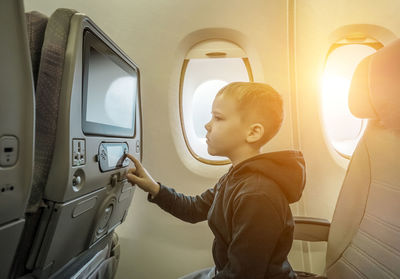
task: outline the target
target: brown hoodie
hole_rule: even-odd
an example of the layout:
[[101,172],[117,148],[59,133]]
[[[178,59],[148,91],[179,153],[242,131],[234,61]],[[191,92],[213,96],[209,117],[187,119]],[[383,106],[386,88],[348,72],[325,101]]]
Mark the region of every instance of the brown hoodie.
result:
[[214,187],[197,196],[188,196],[178,193],[173,189],[162,185],[157,196],[149,201],[156,203],[164,210],[185,221],[193,223],[207,220],[210,227],[215,237],[213,245],[213,255],[218,273],[215,277],[219,279],[226,278],[297,278],[286,258],[292,246],[294,224],[289,204],[299,200],[305,184],[305,164],[301,152],[295,151],[283,151],[261,154],[246,160],[231,168],[217,183]]

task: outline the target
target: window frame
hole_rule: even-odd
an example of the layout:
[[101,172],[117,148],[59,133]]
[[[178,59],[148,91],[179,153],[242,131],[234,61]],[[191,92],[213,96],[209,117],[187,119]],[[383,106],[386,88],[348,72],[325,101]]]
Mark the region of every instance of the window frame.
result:
[[[325,72],[326,67],[329,57],[333,51],[338,48],[350,45],[362,45],[370,47],[376,51],[385,46],[381,42],[374,38],[370,36],[365,35],[362,33],[354,33],[348,35],[332,44],[331,45],[325,57],[323,73]],[[338,155],[345,159],[350,160],[355,150],[353,152],[350,156],[340,151],[333,145],[332,141],[327,134],[325,124],[323,120],[321,122],[326,141]],[[361,132],[367,127],[368,123],[368,119],[362,119],[360,131],[357,137],[359,137],[357,144],[361,140],[362,136],[360,137]],[[321,118],[323,114],[322,102],[320,102],[321,108]],[[322,98],[322,89],[320,89],[320,98]]]

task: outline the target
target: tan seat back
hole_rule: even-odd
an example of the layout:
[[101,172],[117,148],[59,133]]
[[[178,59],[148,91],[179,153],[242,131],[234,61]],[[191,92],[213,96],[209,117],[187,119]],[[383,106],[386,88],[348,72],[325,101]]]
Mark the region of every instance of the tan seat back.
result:
[[367,128],[353,155],[338,199],[329,234],[326,264],[326,271],[328,278],[400,278],[400,104],[400,39],[364,59],[357,68],[354,74],[349,96],[349,108],[356,117],[369,119]]

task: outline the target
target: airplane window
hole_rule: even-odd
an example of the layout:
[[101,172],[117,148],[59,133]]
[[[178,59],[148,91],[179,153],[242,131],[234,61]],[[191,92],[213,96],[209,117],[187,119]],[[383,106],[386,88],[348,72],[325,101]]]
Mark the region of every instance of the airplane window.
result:
[[362,135],[367,123],[367,120],[358,119],[352,115],[348,107],[348,93],[353,73],[359,62],[365,57],[375,52],[375,48],[366,45],[356,44],[349,44],[334,49],[329,55],[327,60],[322,82],[322,94],[321,98],[322,104],[322,114],[325,131],[327,138],[331,144],[339,154],[346,158],[350,158],[358,142]]
[[203,42],[191,49],[184,62],[181,79],[180,98],[180,108],[182,129],[187,147],[194,158],[204,163],[211,164],[228,164],[229,160],[225,157],[213,156],[209,155],[207,151],[205,124],[210,120],[212,103],[215,96],[222,87],[233,81],[250,81],[252,78],[247,58],[243,57],[244,53],[242,49],[230,42],[213,40],[208,42]]

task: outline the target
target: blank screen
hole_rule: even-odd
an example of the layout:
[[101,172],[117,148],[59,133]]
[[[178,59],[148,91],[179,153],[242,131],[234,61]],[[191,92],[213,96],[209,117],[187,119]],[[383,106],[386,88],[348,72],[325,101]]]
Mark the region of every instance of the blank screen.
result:
[[87,87],[87,96],[86,121],[91,122],[125,128],[132,128],[135,120],[135,102],[137,91],[137,76],[136,72],[132,73],[128,73],[111,59],[111,56],[106,56],[90,46],[90,53],[88,66]]
[[119,159],[124,155],[123,148],[123,147],[119,145],[117,146],[108,146],[107,149],[108,165],[111,167],[115,167]]

